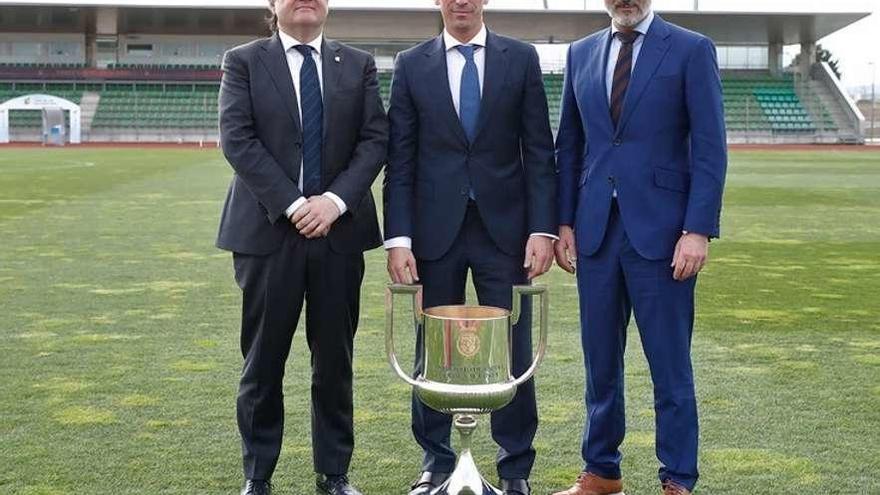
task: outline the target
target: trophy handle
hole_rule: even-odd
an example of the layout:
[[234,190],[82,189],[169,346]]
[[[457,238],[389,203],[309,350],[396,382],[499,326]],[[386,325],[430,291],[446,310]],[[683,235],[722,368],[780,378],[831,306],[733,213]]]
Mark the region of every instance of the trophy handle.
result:
[[394,349],[394,340],[393,336],[394,324],[394,296],[398,294],[409,294],[412,296],[413,312],[413,322],[416,326],[421,322],[422,316],[421,293],[422,289],[422,285],[388,284],[386,291],[386,299],[385,310],[386,322],[385,343],[386,353],[391,366],[398,376],[412,386],[419,387],[420,383],[414,378],[408,375],[400,366]]
[[546,351],[547,339],[549,304],[548,291],[546,286],[536,286],[522,285],[513,287],[513,294],[511,320],[511,327],[519,321],[521,314],[521,296],[540,296],[539,342],[537,351],[530,366],[521,376],[514,379],[513,384],[517,387],[531,378],[542,361]]

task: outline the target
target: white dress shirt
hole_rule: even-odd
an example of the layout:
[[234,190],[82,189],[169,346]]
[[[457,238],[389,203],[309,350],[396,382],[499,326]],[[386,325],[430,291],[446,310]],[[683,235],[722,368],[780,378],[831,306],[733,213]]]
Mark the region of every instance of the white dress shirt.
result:
[[[461,45],[475,45],[474,60],[477,69],[480,91],[482,97],[485,68],[485,51],[487,36],[487,31],[484,23],[479,31],[468,43],[463,43],[455,38],[444,28],[443,37],[446,53],[446,61],[449,86],[456,112],[460,117],[460,95],[462,74],[466,63],[466,57],[456,48]],[[387,240],[384,244],[385,250],[400,247],[411,249],[412,241],[410,237],[402,236]],[[534,233],[533,235],[539,235],[557,239],[556,235],[541,233]]]
[[482,96],[485,67],[485,50],[487,35],[487,31],[484,24],[478,33],[467,43],[462,43],[452,36],[448,31],[444,30],[443,35],[446,52],[447,69],[449,85],[456,113],[460,116],[460,99],[461,79],[466,62],[466,58],[456,47],[467,44],[474,45],[475,49],[474,54],[474,61],[477,68],[481,98]]
[[[612,21],[611,31],[612,39],[610,47],[606,70],[606,88],[607,98],[610,105],[614,74],[622,43],[615,34],[621,31]],[[640,22],[635,26],[634,30],[640,33],[633,44],[632,63],[631,69],[634,69],[646,34],[654,18],[654,11],[649,11],[648,15]]]
[[[302,123],[302,103],[300,99],[300,72],[305,58],[293,47],[304,44],[279,29],[279,37],[285,52],[295,91],[300,120]],[[313,48],[312,57],[316,65],[320,88],[323,95],[323,82],[321,53],[323,38],[323,32],[318,37],[306,44]],[[332,200],[339,210],[341,215],[347,211],[347,207],[342,199],[329,191],[322,194]],[[303,196],[294,201],[285,211],[287,217],[291,217],[299,207],[306,203],[307,198]],[[298,185],[301,192],[303,188],[303,165],[301,160]]]
[[[612,21],[611,32],[612,39],[606,69],[606,91],[608,101],[610,105],[614,74],[622,43],[615,34],[621,31]],[[634,70],[645,36],[654,18],[654,14],[651,9],[646,17],[635,26],[634,30],[640,33],[633,44],[633,48],[631,70]],[[612,197],[617,197],[616,187],[612,192]]]

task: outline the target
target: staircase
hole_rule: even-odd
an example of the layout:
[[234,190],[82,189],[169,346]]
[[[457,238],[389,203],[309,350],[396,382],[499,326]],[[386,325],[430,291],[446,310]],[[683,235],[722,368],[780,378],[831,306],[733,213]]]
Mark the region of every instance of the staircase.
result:
[[81,132],[83,137],[83,141],[88,141],[87,136],[89,136],[94,118],[100,99],[100,93],[91,91],[84,92],[80,102],[81,118]]
[[838,130],[841,139],[847,141],[859,138],[859,133],[838,103],[827,86],[823,82],[815,80],[810,80],[808,87],[809,91],[814,95],[825,109]]

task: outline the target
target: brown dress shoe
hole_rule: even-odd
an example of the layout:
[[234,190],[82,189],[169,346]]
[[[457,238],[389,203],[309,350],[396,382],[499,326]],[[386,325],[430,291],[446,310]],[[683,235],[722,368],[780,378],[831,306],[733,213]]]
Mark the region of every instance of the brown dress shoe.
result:
[[665,480],[662,485],[662,491],[663,495],[691,495],[691,491],[680,485],[671,480]]
[[575,483],[570,489],[563,491],[554,493],[553,495],[623,495],[623,489],[622,480],[618,479],[606,479],[589,472],[581,472]]

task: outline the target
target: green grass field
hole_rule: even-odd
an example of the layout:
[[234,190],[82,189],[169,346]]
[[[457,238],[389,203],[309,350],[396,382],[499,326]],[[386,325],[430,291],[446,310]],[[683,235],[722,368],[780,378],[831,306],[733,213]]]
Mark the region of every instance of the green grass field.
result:
[[[55,150],[0,148],[0,492],[17,494],[233,494],[240,488],[240,450],[233,410],[241,359],[238,349],[239,292],[233,281],[230,256],[212,247],[230,169],[217,151],[156,149],[73,149]],[[880,152],[818,151],[736,152],[732,153],[721,240],[711,244],[711,260],[698,285],[699,304],[694,353],[701,417],[701,479],[698,494],[879,494],[880,482]],[[356,447],[351,478],[368,495],[400,495],[418,472],[421,457],[409,433],[408,388],[391,373],[383,357],[384,252],[368,253],[362,319],[356,343]],[[570,485],[581,466],[579,443],[583,426],[583,375],[574,280],[556,269],[542,280],[552,288],[551,349],[537,380],[541,423],[536,441],[538,456],[532,479],[536,495]],[[634,326],[627,356],[628,435],[623,448],[625,481],[628,495],[657,494],[650,379]],[[287,426],[282,456],[274,481],[279,494],[313,494],[308,412],[308,359],[303,332],[297,333],[286,379]],[[494,451],[485,420],[476,437],[482,472],[494,479]]]

